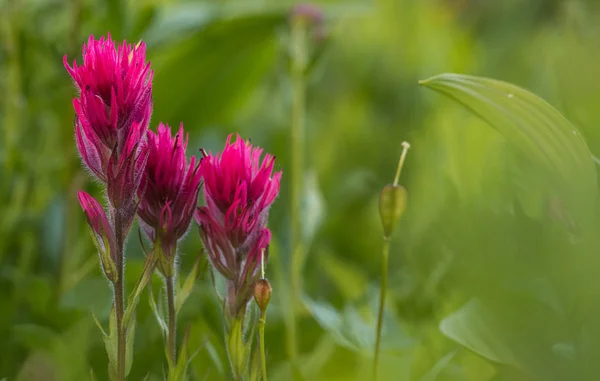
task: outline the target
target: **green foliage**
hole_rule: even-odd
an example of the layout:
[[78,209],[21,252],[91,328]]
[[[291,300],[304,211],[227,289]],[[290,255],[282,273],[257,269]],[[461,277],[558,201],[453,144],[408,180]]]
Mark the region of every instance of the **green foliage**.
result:
[[[598,48],[600,7],[592,0],[466,1],[439,0],[323,1],[326,40],[310,40],[313,55],[307,75],[307,137],[303,239],[307,252],[302,273],[302,304],[298,309],[299,357],[291,363],[285,338],[290,306],[290,156],[289,1],[68,1],[0,1],[0,336],[0,379],[17,380],[108,380],[109,368],[105,347],[112,348],[111,329],[104,336],[94,326],[111,327],[111,293],[76,197],[77,189],[100,195],[81,167],[73,140],[72,84],[61,63],[64,53],[73,61],[89,33],[98,36],[110,31],[117,40],[146,40],[155,74],[153,122],[184,123],[190,134],[189,154],[220,149],[227,134],[236,131],[277,156],[277,164],[284,172],[282,192],[273,207],[269,224],[274,236],[266,274],[274,288],[265,331],[269,380],[362,380],[370,377],[383,228],[378,217],[378,193],[393,177],[403,140],[413,145],[401,179],[409,195],[406,209],[391,238],[390,268],[380,371],[380,380],[433,381],[596,381],[600,372],[600,299],[597,292],[600,269],[597,170],[592,158],[600,156]],[[179,362],[169,370],[164,354],[165,296],[159,276],[144,277],[145,257],[136,237],[128,240],[125,284],[136,310],[129,310],[129,352],[135,356],[128,380],[228,380],[230,371],[220,304],[202,260],[197,228],[193,227],[179,248],[178,332]],[[447,100],[419,87],[418,80],[431,77],[423,85],[451,97]],[[149,298],[140,296],[139,279],[148,280]]]

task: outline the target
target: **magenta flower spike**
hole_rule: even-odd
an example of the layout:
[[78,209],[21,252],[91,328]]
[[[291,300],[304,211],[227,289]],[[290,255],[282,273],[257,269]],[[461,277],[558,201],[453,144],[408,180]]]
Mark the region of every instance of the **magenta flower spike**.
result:
[[[109,357],[109,370],[116,380],[124,380],[129,370],[126,366],[129,324],[132,305],[125,310],[124,268],[125,242],[137,211],[139,190],[145,188],[143,175],[148,156],[145,140],[152,111],[152,71],[145,55],[145,45],[141,42],[133,47],[125,41],[117,46],[109,35],[96,40],[92,35],[82,49],[83,63],[79,66],[75,60],[70,66],[65,55],[63,59],[65,68],[73,79],[79,95],[73,101],[75,112],[75,137],[77,148],[85,167],[104,185],[108,203],[106,213],[98,202],[85,193],[79,193],[79,200],[87,215],[101,259],[103,269],[107,277],[113,284],[115,329],[114,342],[107,346]],[[144,285],[148,278],[146,269],[138,285]]]
[[199,169],[201,165],[196,162],[196,158],[192,157],[188,163],[185,154],[188,142],[188,137],[184,132],[182,123],[178,132],[174,137],[169,126],[160,123],[156,133],[148,130],[146,142],[148,157],[142,181],[144,186],[139,188],[140,198],[138,213],[144,231],[155,244],[160,244],[161,251],[171,265],[169,269],[159,267],[165,276],[172,276],[174,251],[177,242],[188,230],[196,208],[201,178]]
[[[82,49],[83,63],[80,67],[75,60],[70,67],[65,55],[63,61],[66,69],[73,79],[80,95],[72,101],[76,113],[75,126],[77,148],[86,167],[103,183],[108,183],[109,162],[117,163],[125,149],[133,147],[145,136],[152,112],[152,81],[153,73],[145,55],[145,44],[141,42],[133,47],[124,41],[121,45],[116,46],[109,34],[107,38],[102,37],[96,41],[92,35]],[[132,145],[131,138],[138,139]],[[131,132],[135,128],[140,130]]]
[[115,257],[117,251],[116,246],[114,233],[104,210],[98,201],[84,191],[78,191],[78,199],[80,204],[86,215],[88,223],[90,227],[92,235],[100,256],[102,268],[108,279],[113,283],[117,281],[118,274],[116,270]]
[[230,291],[228,298],[229,316],[236,316],[238,312],[242,311],[252,295],[252,284],[256,280],[261,261],[270,241],[271,233],[266,226],[269,208],[277,196],[279,191],[282,172],[273,173],[275,158],[267,153],[261,163],[262,149],[253,146],[238,136],[232,144],[230,135],[227,139],[226,145],[222,153],[216,155],[206,154],[200,165],[200,172],[204,181],[204,196],[206,205],[197,209],[195,217],[200,227],[200,234],[213,267],[223,275],[230,283]]

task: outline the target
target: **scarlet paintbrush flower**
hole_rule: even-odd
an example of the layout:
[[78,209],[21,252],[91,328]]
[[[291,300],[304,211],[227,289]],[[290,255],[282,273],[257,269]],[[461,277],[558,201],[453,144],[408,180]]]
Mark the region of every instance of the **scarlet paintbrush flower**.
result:
[[[116,156],[116,162],[127,145],[136,146],[129,141],[132,136],[141,139],[145,134],[152,111],[152,79],[153,73],[145,56],[145,43],[140,43],[133,47],[125,42],[116,47],[110,36],[96,40],[91,35],[87,44],[83,44],[83,64],[79,67],[75,61],[71,67],[67,61],[67,55],[63,59],[65,67],[73,79],[79,92],[79,97],[74,99],[73,103],[76,113],[75,127],[77,147],[84,163],[94,175],[104,183],[108,182],[108,166],[111,156]],[[130,130],[136,125],[141,131],[132,134]]]
[[102,268],[108,279],[113,282],[117,281],[117,276],[115,261],[116,249],[114,233],[104,210],[98,202],[98,201],[84,191],[79,191],[78,196],[79,202],[86,215],[89,226],[100,256]]
[[[144,192],[140,187],[139,194],[141,198],[138,211],[144,231],[155,244],[160,244],[164,256],[172,261],[174,254],[173,250],[178,240],[185,234],[189,227],[196,207],[201,178],[196,158],[192,157],[188,164],[185,154],[188,142],[188,136],[184,134],[182,123],[177,134],[173,137],[169,126],[160,123],[157,132],[147,131],[148,138],[145,144],[148,154],[147,164],[143,173]],[[161,269],[167,276],[174,274],[166,274],[173,270]]]
[[238,136],[233,144],[229,135],[223,152],[215,156],[208,154],[201,160],[200,171],[205,185],[204,196],[206,206],[197,209],[196,219],[200,227],[200,233],[208,255],[214,268],[230,281],[230,289],[236,295],[227,295],[230,299],[235,296],[235,300],[228,300],[229,314],[235,314],[246,305],[252,295],[251,287],[257,276],[257,270],[271,238],[271,233],[266,227],[269,208],[278,194],[282,172],[273,173],[275,158],[267,153],[261,163],[262,149],[254,147]]

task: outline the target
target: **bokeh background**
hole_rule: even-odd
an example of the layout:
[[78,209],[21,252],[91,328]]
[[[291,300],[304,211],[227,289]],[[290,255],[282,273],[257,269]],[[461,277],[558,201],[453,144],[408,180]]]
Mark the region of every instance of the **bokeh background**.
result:
[[[135,1],[47,0],[4,0],[0,2],[0,380],[68,381],[90,379],[90,368],[99,380],[107,379],[104,345],[93,315],[106,327],[112,294],[99,269],[97,256],[75,195],[80,188],[100,196],[100,190],[83,171],[74,144],[72,99],[76,92],[62,64],[63,55],[80,60],[81,45],[91,33],[98,37],[109,32],[118,40],[145,40],[154,71],[154,110],[151,128],[161,121],[177,126],[182,121],[190,134],[189,155],[197,155],[199,149],[220,150],[228,133],[237,132],[277,156],[277,166],[285,172],[280,196],[271,210],[270,227],[275,232],[267,274],[274,288],[266,330],[270,380],[361,380],[369,378],[381,259],[382,231],[378,215],[378,191],[392,180],[404,139],[412,144],[400,182],[408,189],[408,208],[392,239],[389,292],[380,375],[382,380],[457,381],[600,380],[600,245],[594,233],[581,233],[579,221],[573,219],[538,174],[540,170],[498,132],[454,102],[418,85],[418,81],[446,71],[504,79],[530,90],[549,101],[581,131],[592,153],[600,153],[600,3],[592,0],[428,0],[327,1],[317,3],[325,20],[314,28],[310,44],[313,61],[307,80],[306,164],[303,236],[307,254],[302,270],[302,298],[298,306],[298,357],[291,362],[287,333],[290,300],[290,154],[291,150],[290,15],[293,3],[283,0],[211,1],[139,0]],[[190,349],[199,351],[190,363],[190,380],[228,380],[219,305],[205,268],[179,318],[180,333],[188,323],[191,329]],[[161,335],[144,295],[138,308],[134,364],[129,380],[161,380],[165,364]],[[142,270],[143,253],[135,233],[128,240],[127,279],[129,291]],[[202,249],[195,227],[181,246],[180,270],[185,277]],[[589,231],[598,232],[597,205],[588,205],[594,217]],[[152,289],[158,298],[162,283],[155,277]]]

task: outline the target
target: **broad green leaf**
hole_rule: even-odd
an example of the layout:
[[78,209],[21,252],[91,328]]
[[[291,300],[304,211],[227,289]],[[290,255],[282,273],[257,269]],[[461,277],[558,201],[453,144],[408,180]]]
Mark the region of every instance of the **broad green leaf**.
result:
[[440,329],[443,334],[472,351],[494,362],[519,368],[520,365],[511,349],[507,346],[501,334],[499,334],[494,323],[494,318],[488,310],[477,300],[473,299],[457,311],[445,318],[440,323]]
[[[339,311],[326,302],[315,301],[308,298],[303,298],[305,305],[319,325],[330,334],[337,344],[357,352],[372,354],[375,343],[376,321],[376,312],[369,306],[346,305],[343,311]],[[387,309],[384,313],[383,337],[381,344],[383,351],[399,351],[404,350],[412,346],[414,342],[399,326],[398,320]]]
[[[242,1],[234,1],[232,2],[210,3],[206,2],[200,3],[169,3],[159,7],[154,21],[144,35],[144,40],[151,46],[171,43],[190,33],[195,32],[218,20],[225,20],[245,16],[268,15],[276,15],[287,18],[294,7],[287,4],[270,4]],[[374,8],[361,2],[325,5],[319,7],[327,19],[334,19],[346,16],[363,16]]]
[[286,21],[285,13],[275,14],[262,14],[246,15],[223,19],[214,20],[203,28],[179,43],[170,45],[152,61],[155,72],[153,91],[154,97],[154,114],[158,119],[176,123],[183,119],[188,125],[198,128],[211,123],[221,122],[235,115],[232,111],[245,101],[251,92],[275,63],[277,43],[275,29]]
[[576,222],[587,226],[592,218],[597,197],[596,174],[592,156],[583,138],[577,129],[555,109],[545,101],[530,92],[509,83],[486,78],[455,74],[444,74],[419,82],[424,86],[446,95],[462,104],[487,122],[501,133],[525,155],[531,159],[553,179],[551,192],[550,196],[559,196]]
[[[108,282],[105,278],[97,277],[90,277],[79,282],[76,286],[65,293],[61,299],[61,306],[65,308],[88,309],[92,307],[101,321],[105,322],[110,312],[112,303],[112,297]],[[93,257],[95,262],[94,266],[97,266],[97,257]]]

